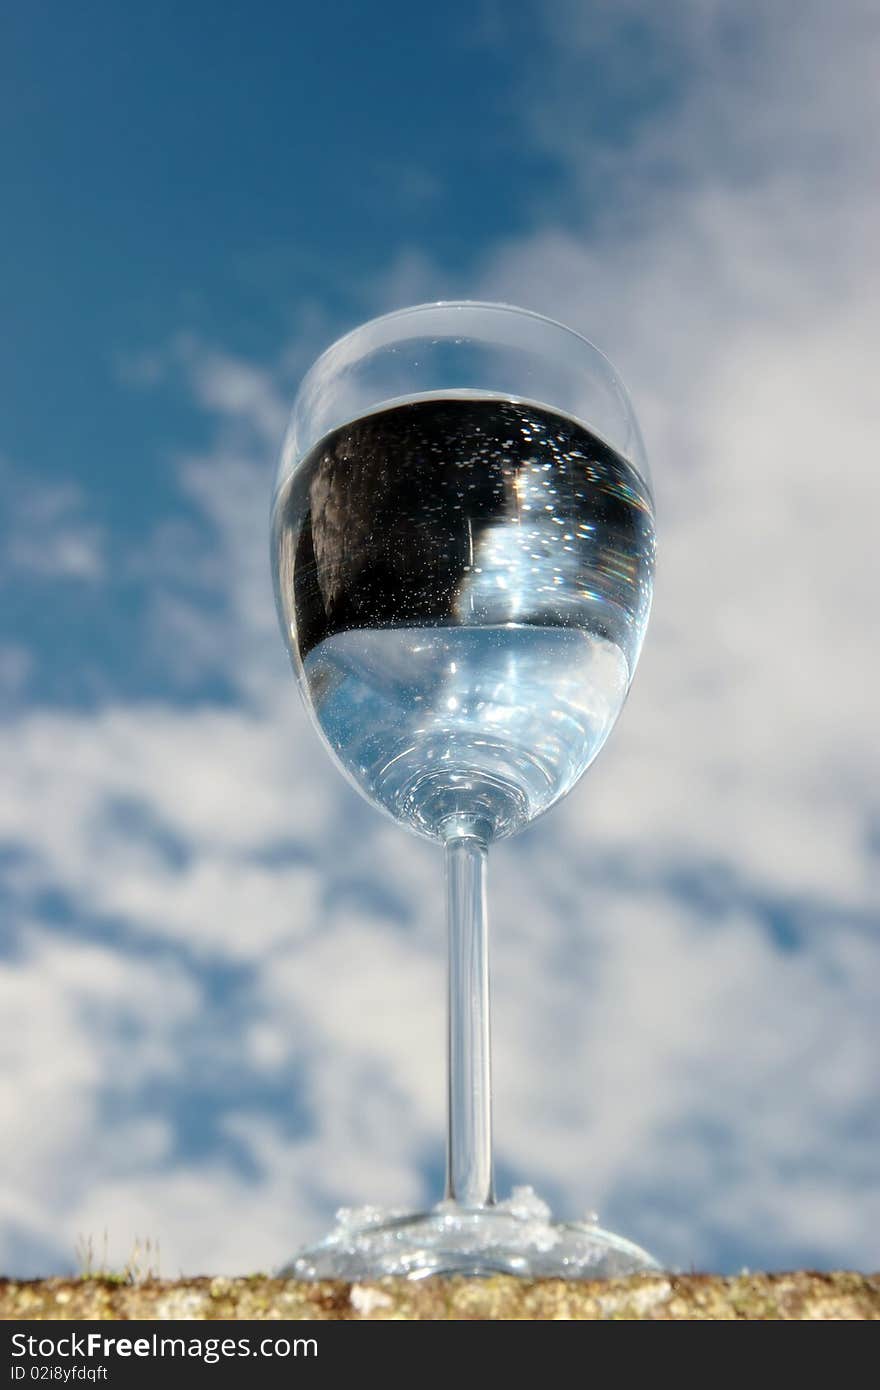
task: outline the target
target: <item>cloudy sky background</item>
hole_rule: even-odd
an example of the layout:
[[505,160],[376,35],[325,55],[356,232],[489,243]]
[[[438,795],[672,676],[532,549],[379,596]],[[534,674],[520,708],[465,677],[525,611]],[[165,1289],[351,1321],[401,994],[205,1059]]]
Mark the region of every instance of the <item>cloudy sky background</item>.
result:
[[162,1273],[273,1269],[346,1203],[429,1204],[443,1184],[443,950],[440,857],[372,812],[333,770],[300,709],[272,609],[267,560],[268,505],[274,468],[297,378],[317,352],[364,317],[420,300],[461,296],[510,300],[563,319],[601,344],[631,386],[654,467],[661,544],[654,616],[633,693],[609,747],[567,803],[492,858],[498,1188],[530,1181],[563,1217],[592,1210],[679,1267],[878,1267],[878,1046],[877,449],[879,12],[869,0],[778,0],[449,5],[156,4],[142,10],[95,4],[15,3],[5,10],[0,91],[3,327],[0,349],[0,681],[4,702],[0,788],[0,1272],[23,1275],[70,1269],[77,1238],[91,1236],[121,1266],[137,1238],[160,1242]]

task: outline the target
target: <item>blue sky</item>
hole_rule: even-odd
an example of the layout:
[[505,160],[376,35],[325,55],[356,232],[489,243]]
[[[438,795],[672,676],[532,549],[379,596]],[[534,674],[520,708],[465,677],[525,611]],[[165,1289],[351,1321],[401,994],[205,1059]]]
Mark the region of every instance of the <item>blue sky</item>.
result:
[[2,1007],[0,1269],[20,1275],[68,1268],[78,1235],[104,1233],[119,1264],[138,1236],[161,1242],[164,1272],[272,1268],[349,1201],[422,1205],[439,1195],[442,1142],[442,939],[439,867],[431,850],[381,822],[335,774],[300,711],[271,608],[266,535],[273,472],[296,382],[317,351],[364,317],[414,301],[462,295],[520,302],[569,322],[608,350],[632,390],[652,458],[662,531],[655,614],[632,697],[615,735],[581,789],[493,863],[499,1188],[531,1181],[563,1216],[590,1210],[681,1267],[877,1266],[877,763],[875,734],[873,372],[878,327],[876,151],[878,23],[872,5],[670,3],[560,3],[552,5],[154,5],[137,14],[113,5],[15,4],[4,15],[0,83],[0,288],[0,587]]
[[[123,364],[185,330],[259,361],[276,358],[293,341],[302,355],[375,308],[375,290],[396,251],[429,252],[464,287],[482,247],[536,224],[535,190],[557,201],[566,183],[559,161],[525,128],[520,107],[530,78],[522,56],[549,43],[537,14],[524,5],[501,43],[498,18],[465,5],[446,7],[442,18],[410,6],[342,3],[323,10],[298,6],[156,5],[135,18],[112,6],[15,6],[8,24],[0,118],[5,133],[1,179],[16,216],[6,222],[3,296],[7,326],[0,362],[5,398],[3,451],[45,480],[76,481],[89,493],[89,512],[120,545],[142,532],[145,516],[180,512],[174,453],[205,441],[205,426],[172,373],[161,399],[131,389]],[[63,650],[48,633],[40,671],[57,699],[90,697],[80,658],[97,657],[94,618],[76,596],[65,616]],[[99,596],[108,630],[100,655],[102,680],[149,681],[148,671],[134,671],[121,634],[140,598],[129,589]],[[618,139],[645,100],[640,89],[595,93],[601,132]],[[18,609],[11,617],[20,627],[41,617]]]

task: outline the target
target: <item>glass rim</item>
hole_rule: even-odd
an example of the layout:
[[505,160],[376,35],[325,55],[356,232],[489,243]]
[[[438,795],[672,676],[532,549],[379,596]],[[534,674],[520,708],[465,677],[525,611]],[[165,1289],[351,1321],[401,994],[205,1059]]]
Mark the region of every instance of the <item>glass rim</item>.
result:
[[[503,397],[557,411],[594,430],[605,443],[622,453],[653,497],[653,484],[645,447],[629,391],[613,362],[591,339],[563,322],[538,311],[502,301],[471,299],[439,299],[401,307],[365,320],[336,338],[312,362],[301,378],[294,397],[275,478],[272,504],[305,455],[330,429],[388,406],[442,394]],[[580,362],[585,379],[603,380],[605,399],[616,399],[615,411],[625,426],[622,437],[595,419],[592,411],[578,409],[543,391],[429,387],[380,395],[370,407],[338,412],[331,424],[315,429],[314,411],[333,381],[343,382],[348,370],[367,360],[372,352],[398,351],[408,341],[460,342],[473,341],[492,350],[494,321],[500,346],[505,337],[499,322],[506,321],[514,338],[526,343],[530,330],[538,335],[533,351],[549,363],[554,354]],[[464,316],[457,336],[457,314]]]
[[301,380],[294,401],[294,405],[309,381],[329,356],[370,329],[384,323],[437,309],[457,310],[462,309],[482,310],[510,314],[523,318],[530,318],[556,329],[578,340],[604,361],[616,380],[623,386],[622,379],[607,354],[585,335],[559,320],[535,310],[503,301],[493,301],[474,299],[462,299],[425,301],[373,316],[337,337],[315,358]]

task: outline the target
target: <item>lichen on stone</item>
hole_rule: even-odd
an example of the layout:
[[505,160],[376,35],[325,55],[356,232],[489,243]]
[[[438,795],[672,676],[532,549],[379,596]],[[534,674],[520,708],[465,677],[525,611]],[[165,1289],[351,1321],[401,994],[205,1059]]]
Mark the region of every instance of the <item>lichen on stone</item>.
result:
[[626,1279],[592,1282],[551,1279],[531,1281],[508,1277],[362,1281],[353,1285],[340,1282],[307,1283],[264,1277],[149,1281],[128,1285],[104,1278],[52,1279],[41,1281],[0,1281],[0,1319],[52,1320],[249,1320],[321,1321],[346,1320],[880,1320],[880,1275],[796,1272],[777,1274],[745,1274],[731,1278],[707,1275],[640,1274]]

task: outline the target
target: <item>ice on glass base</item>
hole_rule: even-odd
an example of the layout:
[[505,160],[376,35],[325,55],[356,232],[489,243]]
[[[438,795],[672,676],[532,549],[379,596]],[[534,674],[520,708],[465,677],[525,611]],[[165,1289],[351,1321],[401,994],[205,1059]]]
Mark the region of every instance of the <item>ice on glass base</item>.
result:
[[515,1188],[511,1199],[479,1209],[467,1209],[444,1200],[427,1213],[412,1214],[367,1207],[340,1210],[335,1229],[317,1244],[299,1251],[280,1275],[301,1280],[338,1279],[353,1281],[393,1276],[415,1279],[440,1275],[484,1276],[498,1273],[533,1278],[606,1279],[659,1269],[651,1255],[625,1239],[605,1231],[591,1222],[553,1222],[549,1207],[529,1187]]

